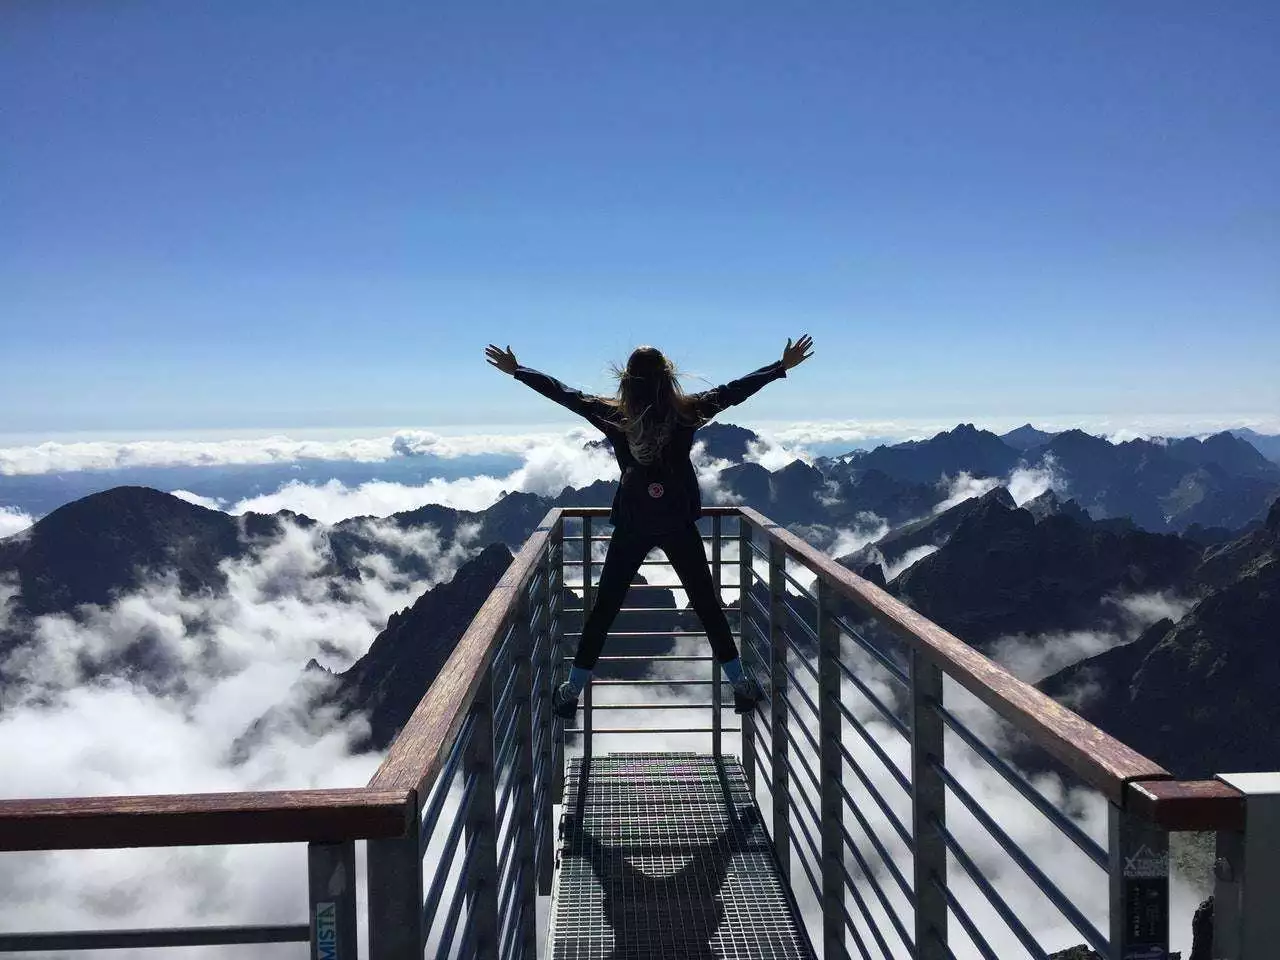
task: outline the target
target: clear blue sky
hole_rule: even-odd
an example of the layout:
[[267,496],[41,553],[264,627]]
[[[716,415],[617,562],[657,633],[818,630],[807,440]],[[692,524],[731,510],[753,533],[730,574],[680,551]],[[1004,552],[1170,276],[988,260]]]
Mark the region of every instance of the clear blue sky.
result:
[[16,431],[511,423],[547,420],[546,403],[483,365],[485,342],[511,343],[523,361],[585,386],[605,388],[604,365],[641,341],[661,345],[686,367],[716,383],[774,359],[788,334],[813,333],[819,352],[789,383],[756,398],[753,418],[1269,413],[1280,407],[1280,30],[1275,3],[733,3],[105,2],[49,0],[0,6],[0,427]]

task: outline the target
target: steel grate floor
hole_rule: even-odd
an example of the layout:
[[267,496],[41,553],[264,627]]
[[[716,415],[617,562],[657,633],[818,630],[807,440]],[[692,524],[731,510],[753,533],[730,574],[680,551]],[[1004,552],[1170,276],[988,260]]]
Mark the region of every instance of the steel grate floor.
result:
[[814,957],[778,871],[768,836],[737,760],[687,753],[598,755],[587,762],[571,759],[566,778],[559,859],[552,910],[550,960],[774,960]]

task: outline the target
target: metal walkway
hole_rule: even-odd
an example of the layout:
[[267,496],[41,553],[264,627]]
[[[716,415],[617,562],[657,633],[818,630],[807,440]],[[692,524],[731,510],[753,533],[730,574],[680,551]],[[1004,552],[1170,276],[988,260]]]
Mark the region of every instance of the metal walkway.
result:
[[691,753],[625,753],[570,760],[566,781],[559,860],[553,897],[548,956],[553,960],[712,960],[759,958],[811,960],[812,952],[739,761]]

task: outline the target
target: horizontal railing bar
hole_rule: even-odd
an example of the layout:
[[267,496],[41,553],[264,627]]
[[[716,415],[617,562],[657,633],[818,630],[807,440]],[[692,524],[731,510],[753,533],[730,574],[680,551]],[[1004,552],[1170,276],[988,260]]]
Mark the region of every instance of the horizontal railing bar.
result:
[[932,663],[1014,724],[1114,803],[1123,803],[1124,785],[1129,781],[1172,779],[1168,771],[1109,735],[1009,672],[882,589],[857,576],[798,537],[751,508],[737,507],[744,519],[816,572],[841,596],[869,611]]
[[[870,780],[862,768],[849,753],[845,753],[844,758],[850,765],[868,793],[876,803],[909,851],[914,851],[914,840],[902,821]],[[858,805],[842,781],[838,785],[845,801],[851,810],[856,812]]]
[[[847,635],[863,650],[869,654],[875,659],[904,687],[910,687],[910,680],[905,671],[886,654],[865,638],[842,617],[833,615],[832,619],[839,631]],[[848,673],[851,669],[841,661],[838,661],[842,669]]]
[[1000,960],[958,899],[945,883],[935,874],[930,874],[930,882],[942,892],[953,914],[957,917],[969,938],[982,955],[984,960]]
[[[657,655],[653,656],[631,655],[605,655],[598,658],[598,662],[711,662],[714,658],[710,655]],[[574,656],[565,656],[561,658],[564,662],[573,662]],[[611,639],[616,635],[610,634]]]
[[[505,880],[500,879],[500,884],[497,916],[499,932],[505,930],[511,918],[508,914],[511,907],[513,895],[519,891],[525,868],[523,863],[512,858],[511,862],[515,869],[507,872]],[[517,906],[521,901],[517,898],[515,902]],[[505,942],[506,936],[502,935],[501,939]]]
[[[652,679],[630,680],[623,679],[603,680],[592,679],[591,683],[593,687],[608,686],[616,687],[631,686],[711,686],[716,682],[711,679],[682,679],[674,680]],[[720,683],[725,684],[731,682],[722,677]]]
[[786,596],[781,598],[781,605],[790,617],[792,621],[802,629],[808,638],[816,647],[819,643],[817,633],[813,626],[794,607]]
[[[853,806],[852,811],[857,819],[864,835],[868,837],[881,860],[888,868],[903,895],[909,904],[914,907],[915,903],[914,893],[901,871],[868,822],[857,808]],[[846,844],[852,848],[856,847],[856,842],[843,822],[839,825]]]
[[[463,901],[465,901],[469,877],[474,860],[474,849],[478,842],[480,834],[476,831],[469,839],[463,857],[463,861],[456,878],[450,903],[437,947],[437,957],[450,957]],[[424,920],[421,928],[424,937],[429,937],[430,923]]]
[[[588,517],[595,519],[606,518],[611,515],[611,507],[605,506],[594,507],[588,506],[571,506],[562,508],[558,512],[564,517],[574,519]],[[736,517],[741,515],[741,508],[734,506],[716,506],[708,505],[700,508],[701,517]],[[566,533],[566,541],[572,534]]]
[[[624,607],[619,608],[618,613],[632,613],[692,615],[692,608],[660,607]],[[581,606],[564,607],[564,612],[568,614],[580,614],[584,611]],[[666,589],[683,589],[678,587]]]
[[1109,941],[1050,879],[1018,846],[951,773],[934,760],[930,760],[930,765],[942,778],[945,784],[1004,851],[1027,875],[1053,905],[1094,949],[1104,954],[1109,950]]
[[0,851],[23,851],[302,842],[337,842],[346,840],[395,838],[407,835],[416,804],[413,791],[402,789],[345,788],[313,790],[0,800]]
[[430,798],[421,820],[422,826],[420,837],[429,838],[434,831],[437,821],[471,737],[474,729],[474,715],[469,715],[459,733],[454,749],[437,779]]
[[956,716],[940,704],[934,703],[933,708],[953,732],[984,761],[998,773],[1096,864],[1104,870],[1109,870],[1109,856],[1107,851],[1061,811],[1051,803],[1028,781],[1020,773],[977,738]]
[[[610,641],[621,638],[631,639],[648,638],[698,637],[707,637],[706,630],[634,631],[611,631],[607,634]],[[580,631],[567,631],[562,635],[566,638],[576,638],[582,635]],[[740,631],[731,631],[732,635],[737,636]],[[655,659],[653,658],[631,658],[635,659]],[[608,659],[604,657],[600,659]]]
[[180,947],[307,942],[310,936],[309,923],[283,925],[178,927],[170,928],[0,934],[0,953]]
[[[784,705],[799,722],[797,726],[801,733],[805,738],[816,755],[821,755],[821,748],[809,725],[788,698],[784,698]],[[788,738],[790,736],[790,724],[787,729]],[[798,743],[792,738],[792,742],[798,747]],[[820,783],[815,776],[815,783]],[[792,689],[800,689],[794,687]]]
[[[441,851],[437,854],[435,871],[428,896],[426,900],[438,899],[443,889],[443,885],[447,877],[442,867],[451,862],[455,853],[475,791],[477,781],[475,777],[466,777],[463,781],[463,791],[452,823],[444,841]],[[419,858],[424,856],[431,839],[424,831],[419,844]]]
[[880,924],[875,920],[869,907],[862,895],[855,879],[842,859],[840,865],[846,887],[852,895],[863,919],[880,949],[882,957],[886,960],[895,960],[893,953],[890,949],[880,929]]
[[785,565],[781,571],[785,580],[791,584],[796,590],[816,603],[817,599],[816,595],[807,587],[803,586],[793,575],[786,571]]
[[[501,947],[496,956],[502,958],[512,956],[515,941],[518,937],[525,909],[525,901],[521,898],[516,898],[513,902],[499,908],[499,926]],[[511,889],[518,890],[524,874],[524,866],[521,862],[516,878],[516,883]],[[459,951],[459,956],[464,958],[468,955],[465,949]],[[515,909],[509,910],[513,904]],[[473,921],[469,918],[469,924]]]
[[[799,647],[785,628],[780,631],[789,647],[816,682],[820,682],[819,675],[816,667],[810,661],[804,652]],[[788,666],[787,670],[792,679],[796,679]]]
[[1047,954],[992,885],[969,855],[937,816],[932,818],[933,825],[939,832],[947,847],[988,902],[1035,960],[1049,960]]
[[[863,729],[862,724],[857,724],[854,728],[872,750],[890,774],[904,791],[910,795],[912,790],[910,781],[902,772],[873,737]],[[846,760],[855,764],[851,754],[841,741],[838,745]]]
[[[796,858],[802,867],[805,875],[808,880],[815,895],[821,903],[822,897],[822,885],[813,873],[808,860],[801,851],[795,851],[801,855]],[[800,828],[800,833],[805,839],[816,862],[821,864],[821,856],[817,846],[810,835],[808,827],[802,817],[796,817],[793,822]]]
[[603,703],[593,702],[591,710],[631,710],[640,709],[647,710],[660,709],[683,710],[710,710],[714,705],[710,702],[674,703],[659,701],[645,701],[634,703]]
[[844,926],[852,936],[858,951],[856,955],[859,960],[869,960],[870,955],[867,949],[865,941],[863,940],[851,915],[842,902],[841,909],[841,920]]
[[[880,714],[898,733],[909,741],[911,737],[910,728],[899,718],[864,684],[855,677],[849,675],[849,679]],[[862,726],[861,722],[847,705],[840,701],[839,708],[843,716],[852,724]]]
[[[712,732],[716,728],[709,726],[679,728],[661,727],[625,727],[609,728],[597,727],[593,726],[592,731],[593,735],[606,734],[700,734]],[[585,729],[580,727],[565,727],[565,733],[581,735]],[[723,733],[739,733],[742,728],[734,726],[725,727],[720,728]]]
[[[845,844],[853,856],[885,913],[888,917],[899,938],[910,954],[914,956],[914,943],[897,913],[863,855],[846,830],[844,830]],[[914,898],[908,895],[908,902],[914,904]]]

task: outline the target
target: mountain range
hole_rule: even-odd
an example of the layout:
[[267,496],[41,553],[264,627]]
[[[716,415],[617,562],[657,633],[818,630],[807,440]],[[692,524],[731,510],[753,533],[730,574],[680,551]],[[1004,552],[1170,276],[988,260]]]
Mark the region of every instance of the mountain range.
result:
[[[708,498],[753,506],[826,550],[836,550],[852,527],[863,532],[840,562],[877,581],[968,642],[998,658],[1004,639],[1129,629],[1117,597],[1159,594],[1177,595],[1190,610],[1179,620],[1158,620],[1134,638],[1041,680],[1044,689],[1171,769],[1196,776],[1229,769],[1280,768],[1280,748],[1256,730],[1276,730],[1274,624],[1280,621],[1277,573],[1280,568],[1280,469],[1239,436],[1219,434],[1200,440],[1110,442],[1072,430],[1052,435],[1027,426],[1000,437],[967,424],[925,440],[768,469],[745,458],[758,438],[741,428],[717,425],[704,430],[706,456],[732,464],[716,473]],[[442,542],[464,546],[471,559],[390,619],[363,656],[340,674],[300,663],[301,692],[343,712],[360,711],[370,720],[365,746],[383,747],[399,728],[517,549],[551,505],[607,505],[616,485],[602,481],[552,497],[510,492],[485,511],[466,511],[433,505],[380,518],[356,518],[329,526],[293,513],[229,515],[144,487],[117,487],[62,505],[17,536],[0,541],[0,587],[10,583],[7,606],[0,616],[0,689],[21,679],[4,671],[13,650],[38,642],[31,625],[49,613],[81,618],[88,605],[105,605],[163,574],[191,597],[226,590],[226,563],[260,555],[293,526],[324,532],[331,590],[341,593],[374,557],[410,581],[430,576],[422,555],[387,534],[433,533]],[[93,669],[142,673],[155,667],[142,638],[135,649]],[[266,715],[238,742],[241,750],[280,716]],[[671,605],[668,591],[647,591],[630,602]],[[298,699],[281,690],[281,711],[299,708]],[[964,478],[971,497],[959,498],[957,478]],[[1019,471],[1036,473],[1038,485],[1019,480]]]

